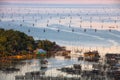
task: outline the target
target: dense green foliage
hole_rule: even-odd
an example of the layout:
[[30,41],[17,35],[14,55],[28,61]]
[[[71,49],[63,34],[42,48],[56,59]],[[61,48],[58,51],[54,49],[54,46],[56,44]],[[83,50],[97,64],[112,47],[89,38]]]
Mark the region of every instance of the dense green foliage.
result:
[[32,38],[34,37],[28,36],[24,33],[19,31],[9,30],[0,29],[0,57],[4,56],[13,55],[19,54],[34,53],[32,52],[38,48],[41,48],[47,51],[51,50],[53,46],[57,45],[54,43],[56,42],[52,42],[47,40],[40,40],[36,41]]
[[53,48],[55,48],[53,47],[57,44],[54,42],[52,42],[48,40],[40,40],[36,41],[37,43],[37,48],[39,48],[43,49],[47,51],[49,51]]

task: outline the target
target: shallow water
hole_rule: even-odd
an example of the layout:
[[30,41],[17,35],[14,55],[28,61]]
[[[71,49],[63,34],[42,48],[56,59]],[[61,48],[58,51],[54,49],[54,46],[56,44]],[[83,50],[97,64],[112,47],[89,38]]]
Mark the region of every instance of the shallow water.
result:
[[[25,75],[26,72],[39,71],[41,71],[41,68],[40,59],[34,59],[30,60],[26,60],[19,62],[20,63],[13,66],[20,69],[21,70],[16,72],[16,71],[11,72],[13,71],[10,72],[8,71],[9,72],[5,71],[7,72],[3,71],[0,71],[1,76],[0,74],[0,80],[15,80],[15,76],[18,75]],[[76,61],[78,60],[76,59],[69,59],[71,60],[64,59],[62,60],[54,58],[50,58],[46,60],[48,60],[48,67],[46,71],[50,71],[52,69],[61,68],[65,66],[71,66],[72,64],[79,63],[83,64],[83,62]],[[84,64],[89,64],[85,62]],[[55,75],[54,73],[53,76]],[[11,67],[11,64],[10,65]]]
[[[59,7],[53,7],[57,5],[52,6],[48,5],[46,7],[42,7],[45,5],[38,6],[40,7],[35,7],[35,5],[27,5],[29,6],[23,5],[19,6],[15,5],[4,5],[2,4],[0,8],[0,28],[11,29],[18,30],[24,32],[30,36],[33,36],[35,40],[40,39],[47,39],[53,41],[54,41],[58,44],[62,45],[79,46],[89,46],[87,47],[96,46],[108,47],[113,46],[120,46],[120,6],[106,5],[94,5],[96,6],[86,5],[76,6],[70,5],[66,7],[65,8],[65,4],[63,7],[57,6]],[[20,71],[16,72],[4,72],[0,71],[0,80],[14,80],[16,75],[25,75],[26,72],[37,71],[41,70],[40,69],[40,60],[38,59],[35,59],[31,60],[27,60],[22,62],[22,64],[20,63],[14,67],[20,68]],[[76,63],[80,63],[82,64],[84,62],[79,62],[75,59],[69,60],[62,60],[53,58],[49,58],[51,59],[48,59],[49,64],[48,65],[48,70],[50,70],[54,68],[60,68],[65,66],[69,66]],[[111,32],[109,32],[109,29],[111,29]],[[108,28],[110,27],[115,27],[113,28]],[[72,32],[73,28],[75,30]],[[86,29],[86,32],[83,31]],[[97,29],[96,33],[95,29]],[[22,26],[19,25],[22,24]],[[30,30],[30,32],[27,31]],[[45,28],[45,33],[44,31]]]
[[[43,7],[40,6],[36,7],[31,7],[35,5],[18,7],[19,6],[14,6],[9,7],[6,5],[8,7],[1,7],[0,10],[0,17],[1,21],[0,24],[0,28],[11,29],[18,30],[24,32],[29,35],[34,37],[34,39],[47,39],[53,41],[54,41],[59,44],[62,45],[89,46],[102,46],[106,47],[113,46],[119,46],[120,41],[120,35],[119,37],[120,31],[120,11],[119,6],[107,5],[94,5],[90,7],[89,6],[91,5],[83,5],[76,7],[75,7],[71,5],[71,8],[67,7]],[[112,30],[110,33],[108,29],[110,29]],[[98,30],[95,32],[94,28]],[[86,29],[86,32],[84,32],[84,29]],[[113,28],[108,28],[110,27],[115,27]],[[71,31],[74,29],[74,32]],[[45,32],[43,31],[45,28]],[[19,25],[22,24],[22,26]],[[103,27],[103,28],[101,27],[102,25]],[[30,30],[30,32],[27,31]],[[34,27],[33,25],[34,23]],[[48,27],[47,25],[48,23]],[[80,26],[81,24],[81,28]],[[59,29],[59,33],[58,31]]]

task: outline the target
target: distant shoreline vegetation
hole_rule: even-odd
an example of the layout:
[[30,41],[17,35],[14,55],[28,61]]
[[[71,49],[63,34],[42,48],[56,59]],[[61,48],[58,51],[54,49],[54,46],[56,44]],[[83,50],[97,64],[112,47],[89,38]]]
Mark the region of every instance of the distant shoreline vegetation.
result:
[[[61,47],[54,42],[52,42],[48,40],[34,40],[33,37],[29,36],[24,33],[19,31],[15,31],[11,29],[9,30],[1,29],[0,27],[0,57],[14,56],[18,55],[22,55],[35,54],[35,51],[38,49],[42,49],[46,51],[47,51],[47,56],[51,56],[55,54],[53,53],[49,53],[53,51],[58,51],[62,49],[62,47]],[[40,35],[42,35],[41,33]]]

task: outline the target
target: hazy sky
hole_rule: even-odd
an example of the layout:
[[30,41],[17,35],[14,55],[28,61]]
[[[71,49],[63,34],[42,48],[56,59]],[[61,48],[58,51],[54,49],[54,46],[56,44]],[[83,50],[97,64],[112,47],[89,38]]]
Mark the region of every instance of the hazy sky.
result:
[[12,2],[17,3],[37,3],[50,4],[118,4],[119,3],[120,5],[120,0],[0,0],[0,2],[10,2],[14,3]]

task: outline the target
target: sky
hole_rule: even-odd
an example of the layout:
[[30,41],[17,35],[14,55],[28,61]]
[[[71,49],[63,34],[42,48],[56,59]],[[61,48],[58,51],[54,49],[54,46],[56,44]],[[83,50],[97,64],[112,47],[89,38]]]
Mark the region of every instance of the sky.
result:
[[0,0],[0,2],[4,2],[17,3],[35,3],[48,4],[120,4],[120,0]]

